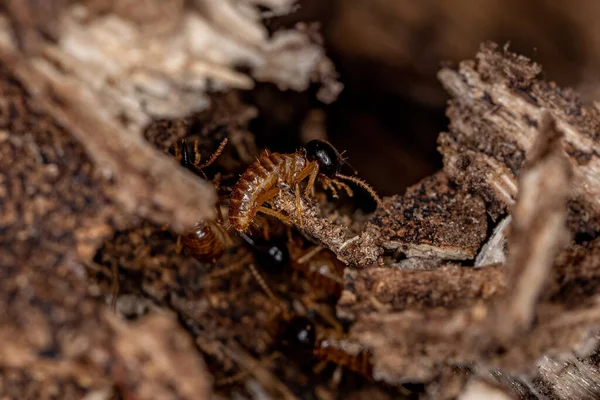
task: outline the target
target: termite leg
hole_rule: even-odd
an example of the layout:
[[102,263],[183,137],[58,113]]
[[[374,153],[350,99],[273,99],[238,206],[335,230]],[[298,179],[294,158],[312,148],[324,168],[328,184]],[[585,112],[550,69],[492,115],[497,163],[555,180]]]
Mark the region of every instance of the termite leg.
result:
[[329,178],[323,175],[322,177],[321,175],[321,181],[324,189],[327,190],[331,190],[332,194],[334,198],[339,198],[338,193],[336,189],[333,185],[332,183],[333,181]]
[[256,202],[257,205],[261,205],[269,201],[273,198],[278,194],[280,193],[280,189],[278,188],[273,188],[266,191],[257,197]]
[[250,255],[246,254],[237,261],[225,268],[214,271],[204,276],[204,279],[210,280],[215,278],[224,276],[241,268],[244,264],[250,260]]
[[197,167],[198,167],[201,159],[201,155],[199,149],[199,142],[198,140],[194,140],[194,158],[193,165]]
[[[233,384],[241,380],[252,373],[248,370],[244,370],[237,373],[230,377],[220,379],[215,382],[215,386],[225,386]],[[259,361],[259,364],[264,365],[268,365],[272,362],[276,360],[281,354],[277,350],[267,357]]]
[[316,167],[312,170],[310,175],[309,180],[305,189],[305,197],[308,197],[310,192],[313,196],[314,194],[314,188],[317,176],[319,171],[318,164],[315,163]]
[[280,220],[286,224],[289,225],[293,226],[294,225],[294,221],[290,218],[278,212],[263,206],[259,206],[257,210],[257,212],[261,212],[268,215],[272,216]]
[[349,197],[353,197],[353,192],[351,188],[345,183],[338,180],[332,180],[332,183],[340,188],[344,189],[348,195]]
[[324,247],[320,245],[318,245],[308,251],[304,254],[298,258],[296,262],[299,264],[304,264],[321,251],[322,251]]
[[278,308],[285,309],[282,301],[276,297],[269,287],[264,279],[257,270],[253,264],[249,264],[249,268],[256,280],[267,295],[277,306]]
[[[175,154],[175,158],[179,163],[182,159],[181,148],[179,144],[177,141],[173,144],[174,156]],[[182,145],[181,146],[183,146],[184,140],[181,141]]]
[[310,176],[309,180],[304,192],[305,197],[307,197],[314,186],[315,181],[319,170],[318,163],[313,161],[307,165],[304,169],[303,169],[294,175],[292,183],[295,184],[299,183],[307,177]]
[[302,302],[307,308],[311,308],[313,310],[325,321],[339,334],[343,333],[343,328],[337,320],[335,316],[331,314],[330,309],[324,310],[324,307],[320,304],[316,303],[311,299],[307,297],[303,297]]

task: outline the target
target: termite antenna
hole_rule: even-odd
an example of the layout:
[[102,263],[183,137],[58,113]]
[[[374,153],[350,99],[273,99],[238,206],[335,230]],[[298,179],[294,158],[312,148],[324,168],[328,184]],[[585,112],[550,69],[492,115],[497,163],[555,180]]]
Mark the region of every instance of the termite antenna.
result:
[[197,169],[201,170],[211,165],[219,156],[222,152],[223,152],[224,148],[228,142],[228,138],[225,138],[220,144],[218,148],[217,149],[205,163],[197,166]]
[[356,177],[344,175],[339,173],[336,173],[333,178],[349,181],[354,183],[366,190],[376,202],[379,207],[383,207],[383,203],[381,199],[374,189],[371,186],[361,179]]
[[341,161],[344,164],[349,166],[353,171],[354,175],[357,175],[358,173],[358,172],[355,167],[353,167],[347,160],[349,159],[345,158],[342,158]]
[[278,299],[270,289],[263,277],[260,274],[252,263],[248,265],[251,272],[255,279],[270,299],[272,301],[276,304],[277,307],[284,308],[282,305],[281,300]]
[[358,175],[358,171],[348,162],[349,157],[344,157],[345,152],[346,154],[346,149],[339,154],[339,161],[340,165],[344,164],[349,166],[353,171],[354,175]]

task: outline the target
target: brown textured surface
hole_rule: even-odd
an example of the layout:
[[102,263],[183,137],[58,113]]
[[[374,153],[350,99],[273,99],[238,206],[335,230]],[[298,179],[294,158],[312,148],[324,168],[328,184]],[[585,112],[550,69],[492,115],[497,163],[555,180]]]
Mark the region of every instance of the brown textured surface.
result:
[[106,188],[111,185],[99,175],[82,147],[51,117],[39,109],[21,85],[2,64],[0,68],[0,82],[2,92],[0,122],[0,171],[2,214],[0,223],[1,261],[3,266],[30,265],[51,270],[57,265],[70,263],[76,256],[86,260],[92,257],[98,244],[112,233],[111,224],[112,220],[123,226],[131,220],[121,214],[105,193]]
[[408,257],[424,257],[455,260],[466,260],[474,258],[487,234],[487,223],[484,203],[479,197],[468,193],[450,181],[443,172],[439,172],[410,187],[403,196],[394,196],[386,200],[387,204],[384,210],[380,209],[369,221],[382,233],[382,246],[387,250],[402,253]]
[[563,302],[570,307],[576,307],[579,305],[593,300],[594,296],[600,294],[600,237],[590,242],[587,242],[581,245],[575,245],[561,253],[557,259],[555,267],[552,272],[553,280],[553,284],[545,295],[552,301]]
[[[520,177],[517,203],[511,208],[512,222],[509,235],[508,258],[502,267],[507,277],[506,291],[487,303],[479,303],[456,309],[442,308],[421,310],[411,309],[401,312],[393,312],[384,307],[384,312],[368,311],[357,316],[357,323],[351,328],[354,336],[373,350],[375,375],[383,380],[397,382],[429,380],[441,373],[443,365],[449,362],[459,365],[471,363],[482,368],[496,368],[518,374],[535,375],[535,361],[544,354],[563,355],[592,339],[599,324],[600,311],[592,303],[582,303],[568,309],[563,303],[540,303],[539,298],[545,287],[556,255],[567,242],[563,225],[567,197],[571,192],[570,185],[577,185],[571,179],[571,165],[561,145],[562,133],[558,127],[557,119],[545,114],[538,130],[524,169],[519,172]],[[431,274],[431,271],[413,271],[419,275]]]
[[525,159],[525,154],[531,147],[543,113],[548,110],[556,119],[559,130],[564,133],[563,146],[574,169],[574,185],[570,203],[569,226],[572,232],[593,235],[600,231],[600,206],[597,200],[600,193],[600,148],[598,132],[600,127],[600,113],[596,107],[584,107],[577,93],[536,78],[541,71],[541,67],[522,56],[503,51],[493,44],[485,44],[475,61],[463,61],[457,71],[446,68],[439,72],[440,80],[453,97],[447,112],[451,122],[449,132],[441,134],[439,138],[440,151],[444,156],[444,169],[453,180],[483,197],[488,204],[488,210],[494,218],[505,212],[514,201],[518,173]]
[[346,279],[346,291],[338,303],[338,310],[346,316],[350,313],[354,315],[377,311],[382,311],[381,306],[385,311],[420,310],[429,309],[438,307],[448,309],[466,307],[478,302],[488,300],[505,292],[505,277],[501,266],[491,266],[480,268],[473,268],[457,266],[444,266],[431,271],[415,270],[405,270],[382,268],[373,268],[349,272]]
[[[225,153],[207,174],[219,181],[224,209],[232,182],[258,154],[248,124],[258,113],[238,92],[210,94],[227,86],[251,88],[251,76],[275,83],[264,87],[306,89],[309,82],[320,81],[294,102],[265,102],[260,110],[300,121],[307,108],[332,115],[308,98],[330,102],[337,94],[336,74],[322,50],[315,26],[301,26],[299,31],[265,31],[261,19],[267,11],[233,0],[200,3],[123,0],[78,2],[89,14],[71,7],[75,3],[56,0],[34,9],[39,0],[2,3],[0,21],[3,68],[0,72],[0,239],[1,289],[0,312],[0,389],[7,397],[118,398],[204,398],[213,389],[225,397],[396,398],[411,394],[393,385],[408,380],[424,383],[426,392],[435,399],[490,391],[499,385],[508,395],[557,398],[597,395],[598,276],[598,110],[582,106],[576,93],[539,80],[539,65],[486,44],[475,61],[463,62],[457,71],[445,67],[439,75],[454,99],[448,112],[453,124],[440,140],[446,169],[415,185],[403,196],[393,196],[369,223],[371,202],[360,197],[303,201],[304,222],[294,221],[302,233],[333,251],[349,264],[338,315],[352,318],[351,333],[374,352],[376,378],[391,383],[386,387],[345,370],[338,385],[332,364],[315,373],[316,360],[287,354],[270,357],[279,349],[274,326],[285,323],[285,311],[314,317],[319,335],[349,327],[335,318],[336,286],[322,286],[299,268],[270,274],[238,239],[217,263],[201,263],[176,251],[176,231],[211,213],[212,200],[201,179],[182,170],[164,151],[175,138],[200,139],[203,158],[225,137],[231,139]],[[430,64],[440,49],[422,43],[453,43],[447,3],[440,3],[437,13],[415,15],[399,24],[384,14],[364,21],[355,54],[365,50],[361,43],[372,42],[372,56],[410,49],[391,64],[417,69]],[[409,147],[395,152],[364,109],[346,123],[364,133],[347,141],[382,182],[401,186],[428,171]],[[370,107],[393,110],[393,131],[403,132],[411,109],[377,91]],[[510,222],[498,235],[492,266],[470,267],[494,228],[487,217]],[[439,97],[402,74],[388,86],[428,104],[437,104]],[[288,245],[296,257],[314,245],[273,220],[272,236],[293,236]],[[374,42],[372,21],[388,21],[379,28],[402,33],[433,24],[437,36],[381,35]],[[285,188],[272,205],[296,219],[294,194]],[[561,225],[566,193],[571,195],[567,217],[574,241],[554,259],[567,242]],[[111,40],[109,19],[132,34],[133,40]],[[345,17],[365,14],[363,2],[340,5]],[[190,16],[207,29],[200,35],[180,36],[189,27]],[[291,147],[299,139],[288,129],[280,128],[275,134]],[[80,49],[100,51],[97,64],[77,55]],[[272,144],[259,125],[253,125],[261,146]],[[412,155],[382,169],[375,161],[399,158],[402,153]],[[400,14],[425,8],[400,4],[393,9]],[[182,70],[162,67],[183,55]],[[414,137],[413,142],[433,153],[431,142]],[[368,85],[375,87],[382,75],[369,71]],[[275,13],[288,12],[291,2],[282,1]],[[116,299],[111,286],[113,277],[121,285]],[[258,268],[262,287],[250,271],[251,264]],[[540,55],[550,51],[553,40],[546,40]],[[340,115],[355,115],[352,108],[341,108]],[[276,295],[276,301],[264,293],[265,284]],[[9,26],[15,29],[17,42],[11,43]],[[320,136],[333,128],[321,122]],[[374,2],[371,10],[385,8],[384,2]],[[569,179],[565,156],[575,174]],[[116,315],[107,305],[116,300]],[[537,3],[528,10],[546,9]]]
[[[137,328],[130,328],[110,314],[94,289],[84,283],[85,270],[79,260],[91,259],[101,242],[112,234],[112,223],[122,226],[133,221],[113,205],[103,191],[110,183],[95,175],[93,166],[80,145],[48,115],[37,109],[22,87],[3,69],[2,84],[4,118],[2,127],[4,136],[0,145],[1,159],[3,216],[1,226],[0,271],[3,297],[0,301],[1,367],[3,371],[3,394],[12,398],[44,398],[51,393],[62,398],[81,398],[82,394],[104,393],[108,396],[121,389],[131,394],[139,393],[140,377],[128,370],[132,357],[112,342],[133,343],[139,339]],[[140,379],[152,385],[157,396],[167,398],[177,395],[189,398],[206,395],[208,388],[201,360],[188,351],[175,362],[172,350],[157,348],[154,356],[161,362],[186,363],[185,369],[196,376],[192,396],[188,382],[182,388],[176,379],[153,376]],[[154,322],[179,338],[182,333],[173,320],[154,316]],[[191,345],[183,339],[182,348]]]

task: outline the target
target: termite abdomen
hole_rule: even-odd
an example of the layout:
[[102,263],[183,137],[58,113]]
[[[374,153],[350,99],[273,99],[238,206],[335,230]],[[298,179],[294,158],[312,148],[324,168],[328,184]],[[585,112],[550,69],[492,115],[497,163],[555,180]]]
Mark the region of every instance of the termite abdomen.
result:
[[180,236],[181,244],[189,254],[201,262],[214,262],[222,256],[225,250],[225,245],[222,233],[217,231],[220,228],[211,222],[200,222],[192,229]]
[[373,368],[371,360],[371,354],[362,348],[359,344],[346,339],[340,340],[322,340],[314,346],[313,355],[316,358],[333,362],[350,370],[358,373],[368,378],[372,378]]

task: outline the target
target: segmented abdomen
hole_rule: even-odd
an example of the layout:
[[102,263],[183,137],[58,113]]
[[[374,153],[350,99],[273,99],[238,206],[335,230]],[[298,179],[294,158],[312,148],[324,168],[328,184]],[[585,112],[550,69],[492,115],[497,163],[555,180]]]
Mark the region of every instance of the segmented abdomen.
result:
[[305,274],[308,280],[315,286],[336,297],[340,296],[343,290],[343,281],[344,265],[333,257],[328,253],[325,254],[321,253],[312,258],[305,263],[301,263],[295,262],[291,264],[293,268],[300,271]]
[[335,363],[369,378],[372,377],[372,372],[373,372],[370,353],[364,350],[360,350],[357,354],[350,354],[344,347],[344,341],[338,342],[323,341],[312,351],[315,357],[323,360],[327,360]]
[[218,227],[213,225],[213,222],[199,222],[193,229],[181,235],[180,240],[182,245],[193,257],[202,262],[213,262],[221,257],[225,249],[224,238],[216,231]]
[[231,194],[228,215],[231,226],[238,231],[245,231],[251,224],[256,214],[258,207],[262,205],[256,203],[259,196],[275,186],[278,183],[289,183],[294,173],[302,169],[306,164],[306,159],[298,153],[289,154],[271,153],[264,151],[258,160],[251,164],[241,177],[234,187]]

